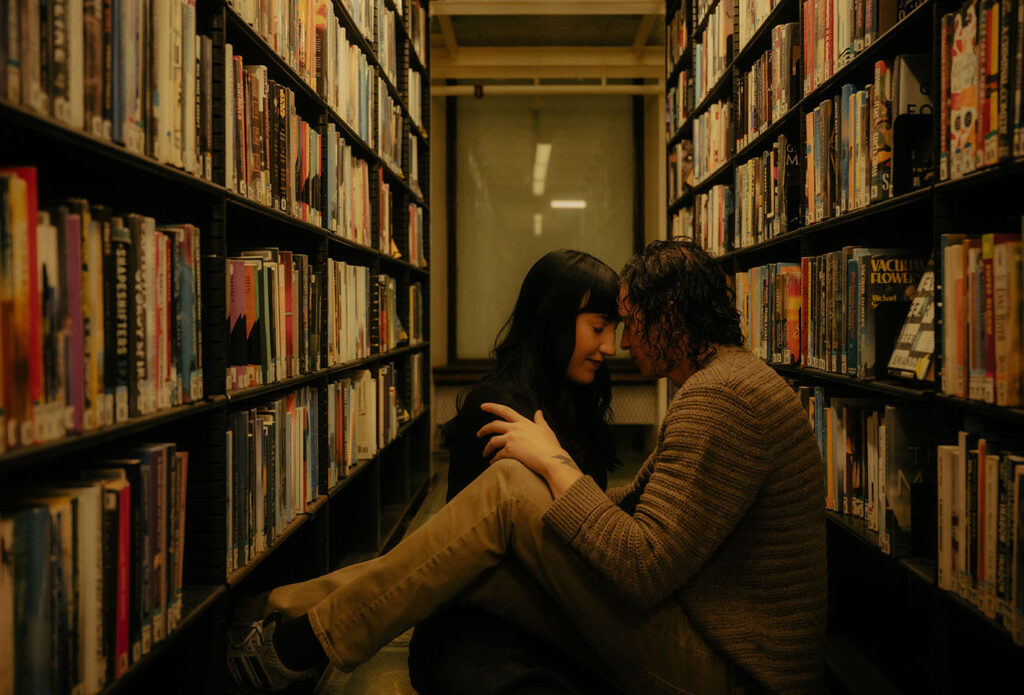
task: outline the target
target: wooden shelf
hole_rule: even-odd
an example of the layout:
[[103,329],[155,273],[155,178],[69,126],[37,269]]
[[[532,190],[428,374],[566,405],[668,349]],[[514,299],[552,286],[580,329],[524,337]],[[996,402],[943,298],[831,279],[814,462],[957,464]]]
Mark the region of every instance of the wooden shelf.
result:
[[790,365],[768,364],[780,373],[791,376],[829,382],[891,397],[909,400],[922,401],[929,399],[935,395],[934,386],[918,385],[892,380],[859,378],[806,367]]
[[832,229],[855,222],[859,222],[906,206],[917,205],[923,205],[931,201],[931,186],[923,188],[882,201],[836,216],[803,226],[801,230],[805,236]]
[[734,62],[730,61],[726,66],[722,74],[710,88],[706,94],[693,110],[689,120],[696,120],[716,98],[720,98],[725,86],[732,83],[732,70]]
[[91,135],[83,130],[73,128],[47,115],[41,114],[20,105],[10,103],[0,97],[0,123],[5,134],[23,133],[42,142],[55,142],[64,147],[70,147],[76,155],[98,156],[110,162],[126,168],[133,173],[141,173],[155,177],[163,182],[184,188],[191,195],[203,195],[212,200],[227,193],[227,189],[218,184],[130,150],[118,143]]
[[725,174],[731,171],[735,162],[735,156],[730,156],[727,160],[720,165],[714,170],[699,181],[695,183],[693,187],[694,195],[712,187],[715,184],[720,183],[722,179],[726,178]]
[[722,261],[730,261],[737,259],[744,258],[761,254],[769,249],[789,244],[798,243],[801,237],[801,229],[796,229],[747,247],[742,247],[721,255],[717,258]]
[[799,9],[795,0],[782,0],[771,11],[756,29],[746,43],[738,51],[734,62],[740,67],[752,63],[771,47],[771,33],[774,27],[783,22],[783,17],[790,15],[796,15],[789,21],[797,21],[799,17]]
[[762,149],[765,143],[770,140],[786,127],[799,112],[799,105],[794,105],[759,134],[755,136],[736,153],[735,158],[736,163],[742,163],[758,150]]
[[218,395],[193,404],[188,404],[167,409],[80,434],[72,434],[55,441],[13,449],[0,455],[0,476],[23,468],[67,456],[85,449],[141,433],[179,420],[205,414],[226,404],[226,396]]
[[1024,407],[1014,407],[1000,406],[980,401],[964,398],[943,393],[936,394],[936,400],[939,405],[947,408],[974,414],[980,416],[1024,424]]

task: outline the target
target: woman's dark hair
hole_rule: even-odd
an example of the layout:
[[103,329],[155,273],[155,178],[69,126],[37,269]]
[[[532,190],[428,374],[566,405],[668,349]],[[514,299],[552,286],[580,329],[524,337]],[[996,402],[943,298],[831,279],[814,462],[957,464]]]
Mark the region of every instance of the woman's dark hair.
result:
[[693,368],[699,368],[712,356],[715,345],[741,345],[743,341],[739,312],[735,306],[735,296],[719,263],[698,245],[687,241],[656,241],[649,244],[626,264],[620,276],[633,310],[627,320],[635,321],[635,329],[650,347],[651,353],[669,372],[680,359],[687,359]]
[[[601,365],[590,385],[578,385],[567,380],[566,371],[575,347],[576,317],[582,313],[597,313],[618,321],[618,277],[614,270],[596,258],[584,252],[563,249],[547,253],[531,267],[524,279],[512,313],[498,334],[492,354],[496,362],[494,369],[480,385],[503,384],[513,388],[540,409],[562,443],[571,454],[607,458],[605,469],[613,467],[614,457],[609,427],[611,387],[607,363]],[[465,400],[459,398],[460,414]]]

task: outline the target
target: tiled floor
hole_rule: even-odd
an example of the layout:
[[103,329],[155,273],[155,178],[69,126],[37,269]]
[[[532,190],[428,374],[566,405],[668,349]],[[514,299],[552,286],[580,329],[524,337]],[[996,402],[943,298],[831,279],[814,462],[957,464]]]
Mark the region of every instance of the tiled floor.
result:
[[[318,695],[417,695],[409,681],[407,664],[410,630],[385,647],[375,656],[347,676],[335,671]],[[411,521],[405,535],[409,534],[443,506],[446,494],[447,465],[445,461],[438,469],[434,482],[418,512]],[[618,486],[630,482],[644,459],[642,451],[631,451],[638,442],[621,439],[617,448],[625,464],[609,475],[609,486]]]

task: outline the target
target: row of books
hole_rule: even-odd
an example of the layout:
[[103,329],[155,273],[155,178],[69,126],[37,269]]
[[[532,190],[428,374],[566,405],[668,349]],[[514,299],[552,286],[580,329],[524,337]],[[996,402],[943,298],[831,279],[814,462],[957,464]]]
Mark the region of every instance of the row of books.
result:
[[348,13],[364,37],[368,40],[373,35],[372,26],[374,19],[374,9],[373,0],[340,0],[342,5]]
[[195,0],[122,0],[120,11],[110,12],[95,0],[58,0],[50,2],[8,2],[4,12],[4,33],[0,46],[0,97],[46,115],[95,137],[120,143],[130,150],[206,178],[211,178],[212,128],[212,41],[196,34]]
[[374,350],[370,328],[371,314],[371,285],[373,281],[369,268],[328,258],[327,271],[327,365],[333,366],[368,357]]
[[1022,236],[1020,219],[1014,219],[1003,224],[1000,231],[981,235],[947,234],[941,236],[943,305],[944,309],[941,386],[943,391],[952,395],[979,400],[1002,406],[1020,406],[1022,402],[1022,325],[1024,321],[1024,276],[1021,257]]
[[863,378],[884,375],[894,346],[926,269],[926,261],[898,249],[876,249],[849,246],[820,256],[803,257],[800,263],[775,263],[752,268],[735,276],[736,298],[746,345],[762,358],[775,363],[797,365]]
[[780,4],[781,0],[739,0],[737,8],[738,20],[738,38],[740,50],[744,47],[752,36],[761,26],[773,10]]
[[328,69],[322,71],[320,92],[332,110],[370,147],[374,147],[374,131],[372,125],[372,90],[376,73],[367,56],[348,34],[346,30],[330,13],[324,42],[331,47],[326,58]]
[[424,352],[417,352],[410,355],[410,382],[411,396],[410,400],[411,414],[414,417],[423,412],[424,408],[424,390],[425,386],[428,382],[427,371],[427,360]]
[[376,341],[380,352],[388,351],[396,348],[399,344],[408,342],[408,335],[400,318],[397,304],[398,298],[398,284],[395,278],[381,274],[377,274],[371,283],[371,300],[376,322]]
[[961,430],[955,443],[937,446],[936,478],[937,494],[937,583],[939,588],[958,595],[1010,631],[1018,645],[1024,644],[1024,456],[1017,447]]
[[692,207],[683,207],[674,213],[670,225],[670,238],[677,239],[694,240],[694,216]]
[[[324,174],[326,178],[326,193],[324,213],[327,228],[342,237],[368,247],[372,246],[371,177],[371,166],[367,161],[357,156],[352,147],[344,138],[333,123],[328,123],[326,128],[327,158]],[[378,249],[387,252],[389,248],[382,245]],[[375,167],[379,178],[380,174],[379,167]]]
[[226,492],[227,572],[231,572],[245,566],[272,545],[292,520],[318,496],[319,466],[319,396],[317,388],[305,385],[263,406],[230,413],[225,438],[227,487]]
[[416,267],[427,267],[427,262],[424,247],[425,240],[424,233],[424,212],[422,207],[412,202],[408,206],[408,240],[409,256],[408,261]]
[[940,106],[939,159],[940,179],[957,178],[1007,159],[1024,154],[1024,4],[1017,0],[969,0],[956,11],[942,15],[940,27]]
[[170,634],[182,621],[182,590],[188,455],[171,443],[142,445],[124,458],[90,464],[75,478],[59,478],[45,482],[6,486],[0,494],[0,693],[96,693],[120,676]]
[[666,138],[670,140],[689,117],[694,107],[694,97],[692,73],[688,70],[681,70],[677,77],[674,85],[669,86],[666,98]]
[[696,0],[695,5],[695,15],[698,27],[707,19],[708,14],[715,6],[718,0]]
[[407,96],[408,102],[408,106],[411,119],[414,124],[422,127],[423,123],[422,92],[422,84],[423,78],[420,72],[410,67],[407,72],[407,78],[408,92]]
[[693,128],[694,178],[698,183],[725,163],[733,153],[733,106],[730,101],[720,100],[711,105],[695,119]]
[[427,52],[428,28],[427,30],[428,14],[425,5],[418,0],[410,0],[410,28],[411,45],[421,64],[427,66]]
[[423,342],[425,337],[424,324],[424,316],[423,289],[421,283],[411,283],[408,288],[408,330],[409,342],[412,346]]
[[[371,109],[371,92],[375,72],[368,59],[335,12],[335,5],[326,0],[230,0],[229,3],[243,20],[262,38],[267,47],[285,62],[301,80],[317,92],[340,117],[347,124],[372,147]],[[390,75],[394,83],[395,68],[394,25],[392,17],[390,53],[386,44],[381,44],[380,64],[391,69]],[[369,1],[346,3],[354,19],[359,16],[372,23],[374,9]],[[368,25],[357,20],[364,37],[373,35]],[[385,19],[381,24],[381,31],[387,35]]]
[[929,552],[919,540],[915,544],[914,532],[920,534],[923,529],[912,529],[912,505],[934,503],[934,487],[923,487],[927,472],[934,464],[920,438],[927,425],[924,413],[909,407],[896,407],[878,399],[829,396],[822,387],[801,386],[797,390],[807,410],[826,469],[825,509],[865,521],[868,531],[877,532],[878,546],[882,552],[898,557]]
[[226,370],[226,388],[228,392],[271,383],[320,369],[320,322],[322,299],[322,281],[306,255],[273,248],[243,251],[239,256],[226,258],[228,338],[228,352]]
[[731,248],[741,248],[750,246],[784,234],[799,223],[800,210],[799,187],[799,156],[795,146],[781,133],[767,150],[737,166],[735,173],[735,230],[731,240]]
[[690,15],[689,8],[683,3],[681,3],[666,26],[666,66],[669,73],[690,48],[689,41],[689,27]]
[[0,450],[58,439],[68,432],[83,432],[202,398],[201,309],[199,230],[190,224],[157,226],[155,219],[136,214],[114,215],[110,209],[75,197],[40,210],[35,168],[0,169],[0,344],[3,354],[0,370]]
[[696,195],[693,213],[693,240],[714,255],[720,255],[727,250],[727,241],[734,227],[734,209],[733,190],[731,186],[721,184],[712,187],[709,191]]
[[673,146],[670,152],[667,169],[668,197],[670,201],[675,201],[688,192],[694,186],[694,178],[693,174],[694,162],[693,145],[690,140],[682,140]]
[[402,110],[396,101],[392,99],[382,80],[378,79],[377,141],[379,145],[378,153],[381,158],[396,171],[401,171],[401,150],[403,143],[403,125]]
[[[798,22],[773,26],[771,48],[759,57],[746,73],[742,75],[736,89],[737,118],[736,131],[736,148],[740,149],[767,129],[771,124],[784,115],[799,101],[799,46],[797,42],[799,30]],[[769,0],[763,0],[766,6]]]
[[372,457],[377,452],[376,431],[377,422],[376,411],[376,384],[369,370],[361,370],[327,385],[328,427],[328,488],[332,489],[351,472],[358,462]]
[[1024,457],[1012,447],[966,431],[958,431],[955,444],[940,444],[934,452],[928,450],[918,435],[927,424],[926,414],[909,408],[900,409],[876,399],[828,397],[820,386],[798,388],[812,422],[826,468],[826,508],[865,521],[869,531],[876,532],[881,551],[899,557],[928,553],[925,529],[915,528],[915,523],[927,522],[921,511],[936,514],[936,564],[938,588],[957,594],[1011,632],[1017,644],[1024,644],[1024,545],[1021,541],[1024,520]]
[[930,57],[926,55],[898,55],[893,61],[881,60],[875,62],[875,82],[860,89],[852,84],[843,85],[840,93],[822,102],[811,112],[805,113],[806,137],[805,143],[806,159],[805,192],[806,221],[810,223],[848,212],[925,185],[932,179],[932,163],[930,154],[931,130],[929,85]]
[[803,0],[802,53],[804,64],[803,93],[807,94],[822,85],[856,56],[865,50],[900,19],[921,4],[922,0]]
[[733,57],[733,10],[734,6],[732,2],[719,2],[714,8],[706,26],[700,34],[694,46],[694,55],[693,74],[696,101],[699,103],[724,74]]
[[419,181],[420,174],[419,169],[419,152],[420,138],[414,133],[410,132],[408,136],[409,167],[407,173],[409,186],[416,195],[422,196],[422,192]]
[[376,56],[384,73],[390,80],[393,85],[397,85],[398,65],[398,46],[396,16],[386,5],[384,0],[377,0],[377,27]]
[[321,132],[297,115],[294,92],[268,77],[266,65],[244,65],[241,56],[232,55],[231,70],[226,70],[225,78],[231,98],[226,121],[226,172],[228,187],[257,202],[314,224],[322,223],[322,203],[319,182],[322,175]]
[[377,248],[383,253],[393,256],[399,253],[393,239],[393,228],[392,209],[393,202],[390,184],[384,181],[383,168],[377,168],[379,199],[378,204],[379,216]]
[[360,370],[328,385],[328,459],[329,463],[328,486],[332,488],[352,471],[357,464],[374,456],[396,437],[400,424],[409,420],[410,414],[404,407],[399,396],[398,373],[395,364],[382,364],[374,371]]

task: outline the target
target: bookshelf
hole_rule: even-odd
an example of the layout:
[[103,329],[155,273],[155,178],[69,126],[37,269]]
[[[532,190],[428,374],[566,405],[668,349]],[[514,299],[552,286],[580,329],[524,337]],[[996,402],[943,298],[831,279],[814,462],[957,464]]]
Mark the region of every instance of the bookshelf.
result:
[[[114,6],[110,33],[88,33],[98,2],[57,0],[72,25],[68,57],[36,39],[51,36],[58,13],[20,23],[21,44],[0,41],[1,62],[13,67],[0,78],[0,235],[5,246],[44,232],[45,215],[31,231],[11,210],[23,186],[35,194],[38,210],[49,211],[56,247],[41,235],[32,265],[44,270],[50,251],[67,264],[71,225],[57,208],[73,197],[85,199],[96,230],[112,230],[130,214],[153,219],[159,232],[137,232],[162,255],[141,283],[127,320],[145,321],[155,305],[160,336],[126,364],[155,374],[153,406],[132,415],[103,410],[118,384],[108,368],[83,409],[97,417],[80,427],[78,391],[58,389],[40,402],[62,418],[35,404],[22,414],[16,379],[0,385],[4,431],[0,453],[4,555],[22,563],[0,581],[0,602],[10,602],[28,564],[5,545],[26,528],[6,525],[24,490],[76,480],[87,469],[129,456],[147,442],[170,442],[188,457],[182,521],[170,518],[162,541],[132,522],[123,531],[167,553],[167,573],[132,546],[101,551],[108,562],[125,563],[125,577],[144,577],[174,595],[173,570],[180,566],[180,615],[172,628],[165,598],[131,598],[119,620],[115,603],[135,589],[128,578],[94,610],[67,599],[50,620],[88,611],[96,622],[66,623],[58,646],[29,654],[46,662],[4,670],[0,686],[32,689],[45,678],[51,692],[226,692],[229,688],[224,659],[227,621],[237,600],[284,583],[308,579],[384,550],[422,499],[429,479],[429,102],[429,51],[425,0],[314,0],[301,4],[244,0],[127,0]],[[155,611],[168,614],[167,633],[115,666],[115,632]],[[45,379],[54,365],[68,382],[95,384],[70,366],[79,362],[43,329],[46,364],[26,347]],[[12,664],[15,628],[25,619],[2,604],[0,664]],[[86,297],[86,278],[116,293],[106,264],[89,276],[83,254],[82,305],[95,312],[109,304]],[[83,666],[82,625],[101,634],[100,666]],[[198,231],[196,246],[181,252],[194,269],[187,286],[177,244],[187,237],[170,223]],[[109,128],[137,96],[139,134]],[[186,357],[201,366],[201,393],[182,386]],[[171,459],[166,459],[166,498],[146,487],[150,502],[173,505]],[[71,288],[49,276],[42,288],[64,298],[76,318]],[[135,75],[115,69],[127,45],[140,52]],[[0,345],[13,346],[14,312],[0,317]],[[45,101],[10,75],[30,81],[42,56],[39,89],[50,97]],[[97,57],[105,97],[84,66]],[[170,46],[160,43],[159,20],[170,21]],[[30,174],[9,172],[10,167],[32,168],[35,184],[21,183]],[[156,305],[141,303],[152,280]],[[75,108],[78,93],[85,93],[85,118]],[[55,104],[66,88],[72,110]],[[80,316],[70,323],[92,338]],[[343,273],[361,267],[359,284]],[[168,117],[166,142],[158,125]],[[114,53],[103,70],[103,50]],[[172,95],[169,108],[156,95]]]
[[[965,330],[968,320],[945,306],[944,244],[957,244],[945,235],[1005,232],[1020,240],[1024,162],[1011,151],[959,175],[944,176],[940,163],[949,105],[944,87],[943,17],[965,6],[956,0],[816,2],[800,0],[669,0],[666,4],[667,147],[669,236],[695,239],[716,256],[736,283],[751,345],[806,399],[827,462],[833,421],[850,438],[855,417],[863,435],[858,473],[868,476],[863,489],[891,487],[863,461],[879,454],[865,423],[903,430],[903,422],[912,423],[894,458],[913,457],[915,479],[875,512],[857,511],[844,497],[827,515],[829,554],[829,636],[826,683],[829,692],[985,692],[1022,675],[1023,655],[1019,599],[984,602],[984,568],[952,566],[952,587],[940,586],[943,561],[960,561],[941,530],[950,520],[939,512],[948,502],[938,487],[940,445],[956,444],[959,431],[978,435],[1002,460],[1024,449],[1020,433],[1024,409],[954,392],[942,378],[954,370],[944,332]],[[919,380],[890,375],[884,368],[890,354],[879,355],[881,369],[863,370],[837,362],[867,344],[852,322],[860,310],[842,300],[833,314],[807,296],[831,287],[803,274],[802,259],[836,257],[845,271],[856,272],[838,252],[849,247],[892,249],[933,264],[935,275],[933,378]],[[869,159],[863,159],[842,139],[858,113],[877,119],[872,96],[878,93],[876,62],[885,60],[890,73],[898,55],[926,54],[920,81],[928,83],[933,117],[923,123],[904,117],[894,133],[888,120],[890,165],[918,179],[889,178],[881,196],[873,193]],[[692,70],[697,70],[697,48],[724,2],[730,4],[733,23],[721,45],[725,69],[695,101]],[[841,347],[836,365],[813,364],[815,342],[832,324],[844,332],[823,334]],[[1019,2],[1011,1],[1000,25],[1012,48],[1020,41]],[[896,549],[892,507],[905,502],[911,531]],[[722,101],[721,132],[702,131],[695,125]],[[961,542],[998,543],[976,530],[986,523],[969,520]],[[697,176],[683,155],[687,147],[699,158],[702,150],[713,164]],[[991,116],[990,131],[1020,119],[1011,98],[1008,116]],[[1000,65],[1011,93],[1021,67]],[[813,210],[807,195],[824,196],[833,209]],[[861,136],[869,147],[880,130],[867,121]],[[743,167],[763,156],[761,173],[745,178]],[[1003,501],[1013,494],[976,492],[975,510],[981,498]],[[825,101],[841,111],[816,119]],[[848,99],[860,89],[868,94],[863,106]],[[888,103],[890,120],[905,112]],[[823,403],[843,413],[822,416]],[[915,141],[919,154],[916,159],[904,148]],[[764,72],[749,76],[770,53]],[[961,483],[961,494],[970,497],[973,484]],[[815,140],[814,127],[824,128],[825,138]],[[822,62],[827,50],[834,50],[835,61]],[[1012,561],[1016,550],[996,548]],[[836,129],[837,144],[827,140],[830,129]],[[847,482],[828,482],[843,493]],[[953,509],[969,518],[970,506]],[[795,33],[786,45],[787,23]],[[808,59],[808,35],[815,53]],[[849,54],[839,45],[849,38]]]

